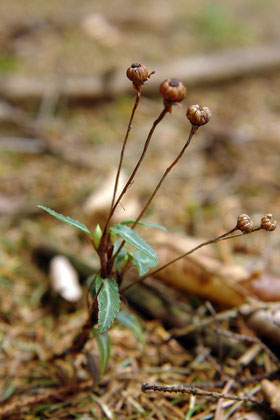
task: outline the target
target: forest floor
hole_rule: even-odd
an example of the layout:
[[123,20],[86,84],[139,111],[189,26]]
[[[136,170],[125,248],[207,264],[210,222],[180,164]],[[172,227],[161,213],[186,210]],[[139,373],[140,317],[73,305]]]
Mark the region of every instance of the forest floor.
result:
[[[96,268],[97,261],[92,255],[91,245],[73,229],[53,219],[36,207],[40,204],[82,221],[93,228],[105,214],[87,214],[85,202],[116,170],[121,146],[134,100],[132,86],[131,93],[105,93],[97,98],[75,99],[42,89],[42,97],[0,97],[0,402],[0,416],[9,419],[154,419],[247,419],[254,420],[279,418],[280,409],[263,402],[265,393],[259,378],[272,378],[279,370],[279,359],[263,343],[238,340],[233,345],[234,333],[257,337],[237,310],[234,316],[218,321],[213,318],[211,326],[231,332],[232,336],[220,342],[218,338],[206,343],[204,333],[198,328],[195,340],[177,340],[162,319],[155,319],[138,306],[139,314],[129,300],[125,303],[140,319],[146,342],[144,349],[129,330],[116,323],[109,332],[111,343],[111,359],[100,384],[93,389],[86,353],[50,362],[51,355],[67,348],[87,318],[86,277],[88,267]],[[238,1],[226,6],[221,0],[212,3],[177,0],[166,2],[162,0],[144,1],[134,5],[127,1],[66,1],[14,0],[0,4],[0,91],[5,77],[23,77],[29,80],[53,77],[63,82],[64,77],[99,75],[106,81],[112,71],[123,69],[123,76],[132,62],[139,61],[155,71],[179,58],[271,44],[280,39],[279,15],[280,2]],[[211,107],[212,122],[199,130],[186,154],[164,184],[148,212],[147,220],[165,226],[169,232],[197,238],[213,238],[230,229],[240,213],[247,213],[256,221],[266,213],[272,213],[279,221],[280,195],[279,181],[280,167],[280,68],[271,71],[234,78],[222,82],[194,84],[189,88],[183,105],[175,107],[157,128],[143,167],[128,192],[130,198],[143,205],[167,166],[175,157],[187,137],[189,128],[185,115],[186,106],[198,103]],[[279,278],[279,236],[276,232],[269,235],[263,232],[228,242],[214,249],[221,262],[243,264],[255,275],[269,272],[258,296],[262,301],[264,288],[276,303],[280,298],[280,288],[269,280]],[[67,302],[53,292],[48,269],[49,259],[57,253],[77,259],[84,297],[75,303]],[[159,94],[145,93],[145,87],[126,152],[124,170],[128,173],[133,169],[147,132],[162,109],[162,100]],[[190,316],[194,324],[228,308],[197,295],[178,292],[164,286],[161,291]],[[194,384],[204,391],[221,392],[248,397],[237,401],[178,393],[142,392],[143,383],[166,385]],[[93,337],[87,344],[87,354],[99,354]],[[145,235],[153,241],[153,230]]]

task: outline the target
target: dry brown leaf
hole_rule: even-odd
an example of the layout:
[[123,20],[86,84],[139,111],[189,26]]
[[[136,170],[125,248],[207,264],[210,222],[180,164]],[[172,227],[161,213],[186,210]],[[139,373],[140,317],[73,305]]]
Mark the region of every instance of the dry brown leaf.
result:
[[244,285],[252,293],[263,301],[267,301],[276,302],[280,300],[280,281],[279,277],[272,274],[268,272],[264,272],[257,275],[253,275]]
[[[224,306],[236,306],[244,303],[244,299],[249,292],[242,288],[241,283],[249,278],[249,272],[244,268],[238,265],[230,264],[226,264],[218,260],[212,248],[208,247],[196,251],[193,255],[183,258],[160,272],[156,273],[155,277],[180,290],[190,293],[194,293],[202,297],[216,302]],[[202,242],[199,240],[168,233],[160,233],[153,244],[158,256],[161,265],[173,259]]]
[[[206,246],[185,257],[161,271],[155,274],[155,278],[159,279],[171,286],[188,293],[193,293],[218,303],[224,306],[237,306],[245,302],[246,298],[251,297],[258,298],[266,302],[276,302],[280,300],[280,282],[278,277],[270,273],[264,272],[257,275],[250,270],[239,264],[229,262],[221,261],[215,252],[214,248],[210,246]],[[157,253],[161,266],[174,259],[203,242],[203,239],[194,239],[194,238],[166,232],[159,232],[154,235],[152,245]]]

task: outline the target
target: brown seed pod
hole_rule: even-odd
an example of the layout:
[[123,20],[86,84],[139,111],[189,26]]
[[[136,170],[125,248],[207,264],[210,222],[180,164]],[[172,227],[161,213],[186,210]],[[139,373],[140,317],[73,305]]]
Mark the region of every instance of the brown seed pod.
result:
[[276,229],[277,225],[277,221],[272,221],[272,214],[266,214],[261,220],[261,228],[267,231],[272,231]]
[[182,82],[180,82],[174,79],[168,79],[161,83],[160,88],[160,92],[164,99],[164,101],[166,101],[170,103],[176,103],[180,102],[185,98],[186,94],[186,89]]
[[237,221],[237,228],[243,233],[248,233],[252,232],[253,228],[253,222],[251,218],[246,214],[242,214],[238,216]]
[[197,127],[204,125],[208,123],[211,117],[211,112],[209,108],[207,107],[202,107],[197,104],[196,105],[192,105],[188,107],[186,115],[188,119],[193,126],[199,126]]
[[129,80],[131,80],[136,90],[139,90],[142,85],[147,81],[154,72],[150,73],[146,67],[138,63],[133,63],[127,70],[126,74]]

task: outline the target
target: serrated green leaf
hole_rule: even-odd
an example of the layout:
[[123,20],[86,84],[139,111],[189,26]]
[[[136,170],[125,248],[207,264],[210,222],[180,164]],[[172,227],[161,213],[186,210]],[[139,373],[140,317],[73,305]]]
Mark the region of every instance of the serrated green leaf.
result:
[[[167,230],[164,226],[148,222],[146,222],[138,221],[137,224],[146,226],[160,229],[165,231]],[[127,220],[125,220],[120,223],[122,225],[127,225],[132,224],[136,221],[135,220],[129,219]]]
[[117,315],[117,320],[124,326],[130,329],[136,337],[143,347],[145,347],[145,341],[142,328],[140,324],[138,319],[132,314],[126,312],[120,311]]
[[97,298],[98,302],[98,310],[99,308],[98,317],[98,329],[100,333],[107,331],[116,317],[120,307],[120,300],[118,286],[115,280],[111,278],[102,279],[100,276],[97,276],[95,283],[96,294],[102,284],[102,287],[99,293]]
[[157,266],[157,262],[152,258],[151,258],[146,254],[143,253],[139,251],[136,252],[130,255],[132,260],[132,264],[137,267],[139,275],[142,276],[146,274],[149,270],[149,269]]
[[41,205],[38,205],[37,207],[45,211],[54,217],[63,222],[78,229],[82,231],[91,237],[91,233],[89,229],[83,224],[78,221],[66,216],[64,216],[61,214],[51,209]]
[[[127,250],[125,246],[123,246],[121,250],[118,254],[116,258],[115,257],[114,266],[116,267],[120,266],[119,265],[123,260],[127,254]],[[120,242],[117,238],[114,243],[113,255],[114,254],[116,253],[118,249],[121,244],[121,240]]]
[[96,274],[92,273],[94,274],[89,275],[86,280],[86,285],[90,288],[90,292],[93,299],[95,298],[96,291],[95,290],[95,286]]
[[110,349],[111,351],[110,340],[108,334],[104,331],[101,335],[98,330],[94,328],[92,331],[93,336],[96,338],[97,343],[99,351],[100,371],[100,379],[101,379],[106,369],[108,362],[110,358]]
[[154,250],[133,230],[127,226],[125,225],[118,224],[110,227],[109,230],[110,231],[117,235],[121,236],[126,242],[145,254],[149,256],[151,258],[155,260],[156,264],[158,263],[158,259],[156,254]]

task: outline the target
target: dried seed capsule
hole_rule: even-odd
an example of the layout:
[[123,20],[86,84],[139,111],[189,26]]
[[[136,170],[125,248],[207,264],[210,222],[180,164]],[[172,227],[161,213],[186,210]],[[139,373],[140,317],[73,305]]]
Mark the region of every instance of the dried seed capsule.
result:
[[136,90],[139,90],[141,86],[142,85],[147,81],[154,72],[153,72],[149,74],[148,68],[138,63],[133,63],[127,70],[126,74],[129,80],[131,80]]
[[237,221],[237,228],[243,233],[248,233],[252,232],[253,228],[253,222],[251,218],[246,214],[242,214],[238,216]]
[[261,225],[262,229],[266,230],[267,231],[272,231],[276,229],[277,225],[277,221],[272,221],[272,214],[266,214],[261,220]]
[[174,79],[168,79],[161,83],[160,88],[160,92],[163,97],[165,101],[172,103],[176,103],[180,102],[185,98],[186,94],[186,89],[182,82],[180,82]]
[[211,112],[209,108],[207,107],[202,107],[197,104],[189,107],[188,107],[186,115],[190,122],[193,126],[199,126],[197,127],[204,125],[208,123],[211,117]]

